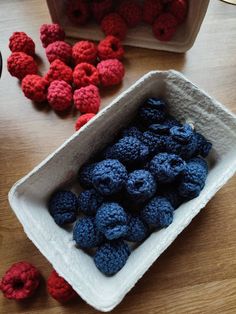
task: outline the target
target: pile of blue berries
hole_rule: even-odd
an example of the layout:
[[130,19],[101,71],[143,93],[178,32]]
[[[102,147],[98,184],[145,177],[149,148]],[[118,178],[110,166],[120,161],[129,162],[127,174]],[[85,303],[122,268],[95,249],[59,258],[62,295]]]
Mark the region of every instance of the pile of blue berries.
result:
[[[172,223],[174,216],[174,210],[179,207],[182,203],[197,197],[200,193],[204,186],[208,172],[208,165],[204,158],[208,156],[212,145],[204,136],[197,132],[188,124],[182,124],[167,113],[167,105],[164,100],[155,98],[148,98],[140,107],[132,125],[120,132],[113,143],[102,151],[99,156],[79,169],[78,178],[80,184],[84,189],[78,197],[70,191],[58,191],[53,194],[49,202],[49,212],[59,226],[64,226],[69,223],[76,222],[73,228],[73,239],[78,247],[84,249],[94,248],[93,256],[96,267],[104,274],[110,276],[118,272],[125,264],[131,252],[130,242],[140,243],[148,237],[152,231],[167,227]],[[83,215],[76,221],[78,213]]]

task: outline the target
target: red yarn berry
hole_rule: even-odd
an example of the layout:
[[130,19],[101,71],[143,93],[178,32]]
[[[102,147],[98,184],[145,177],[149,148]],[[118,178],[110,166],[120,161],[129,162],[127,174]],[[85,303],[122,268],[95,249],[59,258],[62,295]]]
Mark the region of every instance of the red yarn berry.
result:
[[39,285],[40,279],[40,274],[38,270],[31,264],[27,262],[23,261],[14,264],[9,268],[5,274],[0,282],[0,290],[2,290],[4,297],[10,299],[21,300],[26,299],[33,295]]
[[143,21],[147,23],[152,25],[154,21],[163,11],[163,5],[161,1],[162,0],[146,0],[144,1],[143,10]]
[[46,54],[48,59],[50,63],[57,59],[58,59],[64,62],[65,63],[70,63],[72,55],[72,50],[71,46],[67,43],[63,41],[55,41],[47,46],[46,50]]
[[110,60],[105,60],[100,62],[97,66],[98,71],[100,80],[102,85],[105,87],[116,85],[120,83],[124,77],[125,71],[123,64],[118,60],[116,59],[108,59]]
[[99,85],[99,77],[97,69],[92,65],[88,63],[79,63],[75,68],[73,74],[73,81],[75,86],[79,88],[79,87],[83,87],[91,84],[96,86]]
[[187,15],[188,8],[188,4],[187,0],[173,0],[170,5],[169,11],[177,18],[179,24],[181,24],[185,19]]
[[50,67],[46,75],[45,76],[46,80],[50,83],[55,80],[63,80],[67,82],[67,83],[71,83],[72,81],[72,76],[73,72],[71,68],[65,64],[65,63],[58,59],[55,59],[50,65]]
[[100,42],[98,46],[98,55],[100,60],[113,59],[122,59],[124,55],[124,49],[119,39],[115,37],[110,35],[111,36],[107,36],[104,40],[100,41]]
[[91,4],[91,8],[93,16],[97,22],[100,22],[103,18],[106,15],[112,11],[113,5],[113,4],[112,0],[93,0]]
[[22,90],[23,92],[26,97],[33,101],[40,102],[42,102],[46,100],[47,98],[47,94],[48,82],[45,78],[38,76],[40,75],[36,75],[32,74],[34,75],[26,75],[22,81],[22,86],[21,84]]
[[101,23],[101,26],[102,30],[105,34],[106,35],[112,35],[120,39],[121,40],[125,39],[127,32],[127,26],[124,20],[119,14],[115,13],[110,13],[104,17]]
[[32,57],[22,52],[14,52],[8,57],[7,61],[7,65],[9,73],[13,76],[21,80],[22,79],[27,75],[30,74],[36,74],[38,69],[37,65]]
[[75,127],[76,131],[77,131],[85,125],[88,121],[92,119],[95,115],[94,113],[86,113],[88,114],[84,114],[79,117],[76,122]]
[[53,298],[59,302],[64,303],[69,301],[78,296],[76,292],[73,289],[70,284],[65,281],[65,279],[58,275],[56,271],[54,270],[53,270],[47,280],[47,289],[49,293]]
[[129,27],[134,27],[138,25],[141,22],[142,18],[142,9],[140,5],[136,2],[132,0],[128,0],[130,1],[122,1],[118,9],[118,13],[119,13],[121,17],[123,17],[125,21]]
[[9,49],[13,52],[23,52],[29,55],[34,56],[35,54],[35,45],[34,41],[25,33],[23,32],[14,32],[10,38],[9,39]]
[[54,23],[52,24],[42,24],[40,28],[40,39],[44,48],[45,48],[50,44],[56,41],[63,41],[65,38],[65,33],[63,29],[61,28],[59,24]]
[[72,48],[72,56],[75,63],[76,64],[84,62],[91,63],[95,63],[97,56],[97,48],[95,44],[93,42],[89,41],[79,41],[81,42],[77,42]]
[[99,109],[101,101],[98,88],[96,86],[92,85],[88,85],[88,86],[75,90],[73,98],[74,100],[75,107],[82,113],[97,113]]
[[66,82],[61,80],[54,80],[50,85],[48,89],[47,99],[51,107],[56,111],[62,111],[66,110],[71,107],[72,95],[72,89],[70,85]]
[[165,14],[160,15],[155,21],[153,25],[153,32],[156,38],[161,41],[167,41],[171,40],[177,29],[178,22],[177,20],[172,14],[168,13],[163,13]]
[[68,1],[67,14],[68,17],[71,22],[76,25],[84,25],[87,21],[90,15],[89,8],[87,1],[83,0],[70,0],[72,1]]

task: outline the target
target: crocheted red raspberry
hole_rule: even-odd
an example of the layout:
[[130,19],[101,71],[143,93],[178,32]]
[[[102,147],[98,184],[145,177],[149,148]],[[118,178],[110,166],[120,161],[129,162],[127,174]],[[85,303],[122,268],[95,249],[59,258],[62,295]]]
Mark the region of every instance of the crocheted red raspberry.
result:
[[63,81],[56,80],[51,83],[48,89],[47,99],[51,107],[56,111],[63,111],[69,108],[70,108],[72,99],[72,89],[70,85],[67,82]]
[[88,63],[79,63],[75,68],[73,74],[73,81],[76,87],[83,87],[92,84],[97,86],[98,84],[99,86],[99,77],[97,69],[92,65]]
[[149,24],[153,24],[154,20],[163,12],[163,5],[161,1],[162,0],[146,0],[144,1],[143,10],[143,21]]
[[48,82],[45,78],[41,77],[38,75],[28,75],[23,78],[21,86],[23,92],[26,97],[33,101],[40,102],[42,102],[46,100],[47,98],[47,88],[49,83]]
[[118,13],[119,13],[121,17],[123,17],[125,21],[129,27],[134,27],[138,25],[141,22],[142,18],[142,9],[140,5],[136,2],[132,0],[128,0],[130,1],[122,1],[118,9]]
[[116,59],[108,59],[110,60],[105,60],[100,62],[97,66],[97,70],[98,70],[100,80],[102,85],[105,87],[116,85],[120,83],[124,77],[125,71],[123,64],[118,60]]
[[83,126],[96,115],[93,113],[86,113],[88,114],[84,114],[79,117],[76,122],[75,127],[76,131],[77,131]]
[[187,0],[174,0],[170,3],[170,7],[169,9],[170,13],[172,13],[177,19],[180,25],[183,21],[184,21],[187,15],[188,8],[188,4]]
[[54,23],[52,24],[42,24],[40,28],[40,39],[44,48],[45,48],[50,44],[56,41],[64,41],[65,37],[65,33],[63,29],[61,28],[59,24]]
[[89,8],[87,1],[83,0],[70,0],[72,1],[68,1],[67,14],[68,17],[71,22],[76,25],[84,25],[87,21],[90,15]]
[[35,54],[35,45],[34,41],[25,33],[23,32],[14,32],[10,38],[9,39],[9,49],[13,52],[23,52],[29,55],[34,56]]
[[127,32],[127,26],[124,20],[119,14],[115,13],[110,13],[104,17],[101,23],[101,26],[102,30],[105,34],[106,35],[112,35],[120,39],[121,40],[125,39]]
[[91,4],[91,8],[93,16],[97,22],[100,22],[103,18],[106,15],[112,11],[113,5],[113,4],[112,0],[93,0]]
[[72,48],[72,56],[75,63],[76,64],[84,62],[91,63],[95,63],[97,56],[97,48],[95,44],[93,42],[89,41],[79,41],[81,42],[77,42]]
[[119,39],[111,35],[109,36],[107,36],[104,40],[100,41],[100,42],[98,46],[98,56],[100,60],[113,59],[122,59],[124,55],[124,49]]
[[36,74],[38,69],[37,65],[32,57],[22,52],[14,52],[8,57],[7,61],[7,65],[9,73],[13,76],[21,80],[22,79],[28,74]]
[[156,38],[161,41],[167,41],[171,40],[177,29],[178,22],[177,20],[172,14],[168,13],[163,13],[165,14],[160,15],[155,21],[153,25],[153,32]]
[[31,264],[27,262],[23,261],[14,264],[9,268],[5,274],[0,282],[0,289],[3,293],[5,298],[11,299],[20,300],[28,298],[35,292],[39,285],[40,279],[40,274],[38,270]]
[[65,280],[65,279],[58,275],[56,271],[54,270],[53,270],[47,280],[47,289],[49,293],[53,298],[62,303],[69,301],[78,296],[76,292],[73,289]]
[[65,63],[58,59],[55,59],[50,65],[50,67],[46,75],[45,74],[45,79],[50,83],[55,80],[63,80],[67,82],[67,83],[71,83],[72,81],[72,76],[73,72],[71,68],[65,64]]
[[67,43],[63,41],[57,41],[48,45],[46,49],[46,54],[48,59],[50,63],[57,59],[58,59],[64,62],[65,63],[70,63],[72,55],[72,50],[71,46]]
[[75,90],[73,98],[74,100],[75,107],[82,113],[97,113],[99,109],[101,101],[98,88],[96,86],[92,85],[88,85],[88,86]]

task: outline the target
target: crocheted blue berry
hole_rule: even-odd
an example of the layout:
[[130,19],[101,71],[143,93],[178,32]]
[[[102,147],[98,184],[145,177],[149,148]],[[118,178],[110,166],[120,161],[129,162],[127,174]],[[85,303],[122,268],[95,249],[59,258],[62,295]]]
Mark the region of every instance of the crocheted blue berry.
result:
[[162,122],[165,119],[166,115],[166,105],[165,101],[159,98],[150,98],[146,100],[143,105],[139,108],[138,115],[142,123],[146,124],[150,124]]
[[103,245],[98,248],[94,257],[94,261],[97,268],[104,274],[110,276],[115,274],[124,267],[130,254],[130,250],[128,245],[124,242],[120,240],[121,241],[115,241],[107,243]]
[[149,171],[141,169],[142,170],[136,170],[129,174],[128,179],[126,183],[126,190],[131,199],[137,202],[144,202],[153,197],[156,192],[156,184],[155,180],[153,176]]
[[153,124],[149,126],[148,129],[149,130],[155,134],[160,135],[169,135],[169,133],[170,127],[168,125],[164,124]]
[[82,192],[80,194],[78,198],[79,209],[85,214],[88,215],[95,215],[97,211],[98,208],[100,207],[104,200],[104,197],[100,195],[97,191],[93,189],[89,189]]
[[147,225],[140,217],[136,216],[130,216],[128,225],[129,229],[127,234],[125,238],[127,241],[134,242],[140,242],[144,240],[149,234],[149,229]]
[[79,171],[78,176],[79,182],[82,187],[86,189],[92,188],[93,187],[92,182],[93,171],[97,163],[89,163],[91,164],[87,164],[83,165]]
[[184,201],[183,197],[179,195],[178,188],[177,186],[167,186],[169,187],[163,188],[158,192],[158,196],[161,196],[167,198],[175,210],[176,209],[177,209]]
[[98,210],[96,216],[96,225],[99,231],[100,231],[105,235],[107,239],[111,240],[116,239],[123,237],[127,234],[128,230],[128,217],[124,209],[118,203],[106,202],[108,203],[103,203],[103,204]]
[[138,127],[134,126],[130,126],[132,127],[129,127],[123,130],[122,135],[122,137],[128,137],[126,136],[131,137],[129,136],[134,137],[140,140],[142,137],[142,131],[139,130]]
[[206,157],[207,157],[212,147],[212,143],[207,140],[203,135],[197,132],[195,134],[197,142],[197,149],[196,153],[198,156],[198,154],[205,158]]
[[49,201],[49,211],[55,222],[60,226],[62,226],[68,223],[73,223],[76,219],[78,208],[78,201],[77,197],[73,192],[69,191],[65,191],[61,190],[63,191],[58,191],[53,194]]
[[165,144],[168,137],[167,135],[163,135],[155,134],[154,132],[150,131],[146,131],[145,133],[144,131],[142,138],[142,142],[149,148],[149,152],[152,154],[156,154],[165,150]]
[[97,229],[94,218],[90,217],[86,217],[78,220],[75,225],[73,229],[73,239],[75,240],[76,244],[82,248],[92,248],[98,246],[103,242],[104,238],[103,234]]
[[179,143],[183,143],[185,144],[189,142],[193,135],[193,130],[189,124],[185,124],[182,126],[175,126],[170,129],[170,134],[171,134],[173,139],[177,140]]
[[114,159],[109,159],[98,162],[93,171],[92,181],[93,185],[95,188],[100,194],[108,196],[119,192],[122,188],[124,185],[127,178],[127,171],[126,169],[118,160]]
[[157,181],[163,183],[167,183],[172,182],[184,171],[186,164],[184,160],[180,157],[178,155],[165,153],[161,153],[157,155],[150,161],[149,169],[152,174]]
[[164,228],[168,226],[172,223],[173,219],[173,215],[174,209],[169,200],[163,197],[161,197],[157,196],[150,200],[146,206],[142,209],[141,213],[141,217],[147,224],[155,226],[157,228]]

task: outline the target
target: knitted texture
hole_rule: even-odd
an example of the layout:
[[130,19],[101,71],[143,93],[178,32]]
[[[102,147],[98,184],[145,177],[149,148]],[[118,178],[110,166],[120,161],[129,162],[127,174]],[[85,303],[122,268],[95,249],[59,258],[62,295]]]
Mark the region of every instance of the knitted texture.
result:
[[185,19],[187,15],[188,9],[188,1],[186,0],[173,0],[170,4],[169,11],[175,16],[178,21],[179,24],[183,22]]
[[80,194],[78,198],[78,202],[80,211],[89,216],[91,215],[95,215],[98,209],[102,204],[104,200],[103,196],[100,195],[97,191],[93,189],[89,189],[82,192]]
[[148,131],[149,130],[156,135],[169,135],[170,128],[169,125],[165,124],[159,124],[155,123],[157,124],[153,124],[148,127]]
[[108,240],[112,240],[117,239],[123,237],[127,234],[128,230],[128,217],[126,213],[122,207],[117,203],[103,203],[99,209],[98,209],[95,220],[96,221],[96,225],[99,231],[103,233]]
[[72,57],[73,59],[75,64],[78,64],[83,62],[90,63],[95,63],[97,56],[97,49],[96,45],[92,42],[90,41],[78,41],[72,48]]
[[129,217],[128,228],[128,232],[126,236],[125,237],[126,240],[132,242],[140,242],[144,240],[148,235],[149,233],[149,229],[147,225],[140,217],[136,216],[131,216]]
[[114,241],[103,245],[98,248],[94,257],[94,261],[97,268],[104,274],[110,276],[115,274],[124,267],[130,254],[130,250],[128,245],[124,242],[120,240],[118,241]]
[[170,13],[163,13],[156,19],[153,25],[153,31],[154,35],[158,40],[163,41],[170,41],[173,37],[176,32],[177,28],[178,22],[175,16]]
[[75,225],[73,229],[73,238],[77,245],[81,247],[82,248],[92,248],[102,244],[102,243],[104,239],[103,235],[98,229],[95,224],[95,222],[94,218],[89,217],[85,217],[78,220]]
[[72,73],[73,73],[72,69],[59,59],[55,59],[50,65],[50,67],[46,75],[45,76],[46,80],[51,83],[53,81],[58,80],[62,80],[68,83],[71,83],[72,81]]
[[22,52],[14,52],[8,57],[7,62],[7,67],[10,74],[20,80],[24,78],[26,75],[31,74],[36,74],[38,70],[38,69],[37,65],[32,57]]
[[113,5],[113,1],[111,0],[93,0],[91,4],[91,8],[93,16],[97,22],[100,22],[104,17],[106,15],[112,11]]
[[73,299],[77,296],[78,296],[76,292],[73,289],[65,280],[65,279],[58,275],[56,271],[54,270],[53,270],[47,280],[47,289],[50,295],[56,300],[61,303],[64,303],[69,301]]
[[72,50],[71,46],[67,43],[63,41],[55,41],[47,46],[45,50],[46,51],[46,55],[47,57],[49,62],[51,63],[55,60],[58,59],[67,64],[71,62],[72,54]]
[[134,137],[140,140],[142,139],[142,134],[143,134],[139,129],[139,128],[135,126],[131,126],[127,128],[122,131],[122,137]]
[[13,52],[23,52],[29,55],[34,56],[35,54],[35,44],[34,42],[26,33],[22,32],[14,32],[10,38],[9,41],[9,49]]
[[70,0],[69,2],[68,0],[67,12],[67,16],[72,23],[76,25],[84,25],[87,21],[90,15],[89,8],[88,4],[86,0]]
[[177,186],[173,185],[169,186],[163,186],[162,189],[158,190],[158,196],[161,196],[167,198],[175,210],[176,209],[184,202],[184,201],[183,197],[179,194]]
[[150,131],[147,131],[143,133],[142,137],[142,141],[149,149],[149,151],[152,155],[155,154],[159,153],[165,150],[165,146],[166,140],[168,137],[165,135],[160,135]]
[[93,185],[100,194],[105,195],[110,195],[116,193],[120,191],[124,185],[127,178],[127,171],[126,169],[118,160],[114,159],[108,159],[97,163],[97,164],[93,170],[93,172],[92,181]]
[[93,173],[94,169],[97,164],[98,163],[89,163],[91,164],[86,164],[81,167],[78,174],[78,179],[81,186],[86,189],[88,188],[88,189],[93,187],[92,181]]
[[166,104],[164,100],[163,99],[155,98],[148,98],[139,109],[138,115],[142,123],[150,125],[150,124],[163,122],[166,116]]
[[125,72],[124,66],[123,65],[119,60],[113,59],[109,59],[107,60],[101,61],[97,66],[97,68],[99,76],[102,86],[107,87],[115,85],[120,84],[124,76]]
[[118,9],[118,12],[120,15],[125,21],[129,27],[134,27],[138,25],[141,22],[142,18],[142,9],[140,5],[136,2],[132,0],[127,0],[129,1],[122,1]]
[[0,282],[0,290],[2,290],[4,297],[10,299],[21,300],[26,299],[33,295],[38,287],[40,282],[40,274],[38,270],[31,264],[27,262],[23,261],[14,264],[8,269],[3,277]]
[[163,8],[162,1],[160,0],[145,0],[143,6],[143,21],[147,23],[152,25],[155,19],[163,12]]
[[88,85],[88,86],[75,90],[73,97],[75,107],[82,113],[92,113],[96,114],[99,110],[100,104],[101,104],[101,100],[98,88],[96,86],[92,85]]
[[49,201],[49,211],[55,222],[60,226],[62,226],[68,223],[71,223],[75,221],[78,210],[78,200],[75,194],[70,191],[56,191],[51,197]]
[[123,47],[119,39],[111,35],[109,35],[103,40],[101,40],[98,46],[98,56],[100,60],[115,59],[119,59],[120,61],[123,57],[125,52]]
[[70,85],[66,82],[64,81],[54,80],[50,85],[48,89],[47,99],[50,105],[54,110],[59,111],[63,111],[69,108],[70,108],[72,99],[72,89]]
[[46,100],[47,99],[47,95],[48,81],[44,78],[34,74],[32,75],[28,75],[23,78],[21,86],[23,92],[26,97],[33,101],[40,102],[42,102]]
[[75,127],[76,131],[80,130],[80,128],[82,128],[86,123],[92,119],[95,115],[94,113],[86,113],[88,114],[84,114],[79,117],[76,122]]
[[42,24],[40,28],[40,39],[44,48],[45,48],[50,44],[56,41],[64,41],[65,37],[65,33],[63,29],[59,26],[61,25],[54,23],[56,24]]
[[127,26],[126,23],[124,20],[119,14],[115,13],[110,13],[103,18],[101,24],[101,28],[105,35],[112,35],[120,39],[120,40],[124,40],[126,36],[128,28],[127,30]]
[[99,74],[96,68],[92,65],[88,63],[79,63],[75,68],[73,74],[73,79],[74,85],[78,88],[87,86],[91,84],[96,86],[99,85]]
[[207,140],[202,134],[196,132],[195,135],[197,143],[197,148],[195,153],[198,155],[198,154],[205,158],[206,157],[207,157],[210,152],[210,151],[212,147],[212,143]]

